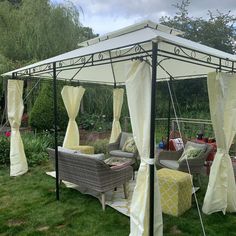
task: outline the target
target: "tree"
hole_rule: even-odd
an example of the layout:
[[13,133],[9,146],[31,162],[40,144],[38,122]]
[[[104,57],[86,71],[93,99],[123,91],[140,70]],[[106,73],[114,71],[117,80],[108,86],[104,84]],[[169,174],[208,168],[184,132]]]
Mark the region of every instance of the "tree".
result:
[[223,13],[217,10],[215,14],[209,10],[207,18],[198,17],[194,18],[189,16],[188,8],[190,4],[190,0],[183,0],[179,5],[178,3],[174,5],[177,9],[176,15],[173,17],[164,17],[160,18],[160,22],[165,25],[178,29],[184,32],[184,37],[193,41],[198,42],[217,49],[231,53],[233,53],[236,49],[235,40],[236,42],[236,25],[235,27],[236,20],[235,16],[231,15],[231,12]]
[[[45,81],[37,98],[35,102],[32,110],[30,113],[29,122],[31,127],[38,130],[38,131],[55,129],[54,128],[54,124],[53,103],[53,90],[51,81]],[[58,102],[58,125],[60,129],[65,130],[68,120],[68,118],[66,110],[60,92],[62,88],[62,84],[58,86],[57,100]]]
[[7,58],[13,61],[21,61],[23,65],[36,60],[44,59],[77,48],[78,43],[84,40],[94,37],[91,29],[87,27],[84,27],[80,24],[79,19],[80,14],[74,5],[70,4],[71,5],[52,5],[49,0],[39,0],[35,1],[29,0],[22,0],[20,5],[16,9],[15,5],[6,0],[0,2],[0,35],[1,33],[0,42],[0,52]]
[[[235,52],[236,30],[235,23],[236,21],[235,16],[231,15],[231,12],[223,13],[218,11],[214,14],[209,10],[207,18],[199,17],[195,18],[189,16],[188,8],[190,4],[190,0],[183,0],[180,4],[175,4],[177,11],[175,17],[164,17],[160,18],[160,22],[165,25],[178,29],[184,32],[184,38],[224,51],[231,53]],[[208,96],[206,80],[201,80],[197,79],[195,80],[175,81],[173,84],[173,90],[175,90],[176,97],[178,100],[178,104],[181,114],[177,115],[182,116],[196,118],[208,118],[210,117],[209,113]],[[168,91],[165,84],[159,84],[159,96],[161,96],[163,100],[168,101]],[[163,116],[167,116],[168,112],[167,101],[165,106],[159,105],[157,109]]]

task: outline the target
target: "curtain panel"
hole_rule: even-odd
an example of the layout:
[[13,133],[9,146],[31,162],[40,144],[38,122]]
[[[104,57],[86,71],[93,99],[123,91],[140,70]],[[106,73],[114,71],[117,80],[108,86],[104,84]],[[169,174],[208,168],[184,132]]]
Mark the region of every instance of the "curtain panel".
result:
[[22,115],[23,115],[24,106],[22,97],[23,93],[23,89],[24,81],[16,80],[8,80],[8,88],[7,101],[8,119],[11,127],[10,148],[10,176],[16,176],[21,175],[27,172],[28,170],[28,166],[21,137],[19,129],[21,124]]
[[109,143],[114,143],[117,139],[121,131],[120,121],[119,121],[121,113],[123,102],[124,89],[114,89],[113,92],[113,121],[111,135]]
[[[149,158],[150,146],[150,128],[151,106],[151,77],[150,66],[145,62],[136,61],[131,63],[130,67],[127,74],[126,88],[127,92],[128,103],[134,139],[140,155],[141,162],[137,177],[136,185],[133,194],[130,212],[130,236],[149,236],[149,202],[150,186],[149,182],[150,178],[150,171],[149,164],[152,160]],[[158,184],[158,178],[155,170],[155,180],[154,197],[155,201],[154,206],[154,236],[162,236],[163,227],[162,218],[162,214],[160,202],[160,196]]]
[[211,118],[215,135],[217,146],[217,151],[211,168],[208,187],[204,200],[203,209],[202,209],[205,214],[210,214],[216,212],[221,211],[225,214],[227,212],[236,212],[236,189],[234,173],[231,160],[229,154],[229,150],[236,132],[236,91],[235,93],[236,85],[236,74],[220,73],[213,72],[208,74],[208,80],[207,78],[210,109]]
[[63,147],[69,148],[71,147],[78,146],[80,141],[79,131],[78,126],[75,120],[78,114],[80,106],[81,101],[84,94],[85,90],[82,86],[77,87],[71,86],[64,86],[61,92],[62,98],[68,114],[69,120],[65,136],[63,143]]

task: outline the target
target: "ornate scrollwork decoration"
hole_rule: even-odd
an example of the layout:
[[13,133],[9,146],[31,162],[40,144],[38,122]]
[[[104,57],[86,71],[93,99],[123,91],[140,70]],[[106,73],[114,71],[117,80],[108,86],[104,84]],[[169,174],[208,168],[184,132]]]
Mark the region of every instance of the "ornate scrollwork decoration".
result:
[[137,53],[141,51],[141,46],[140,45],[136,45],[134,49],[136,53]]
[[191,51],[190,56],[192,58],[196,58],[196,51],[192,50],[194,51]]
[[209,55],[206,60],[206,61],[210,63],[212,60],[211,56]]
[[103,54],[101,53],[98,54],[98,59],[101,60],[103,59]]
[[86,61],[85,57],[82,57],[81,60],[82,63],[85,63]]
[[176,47],[174,47],[174,53],[177,55],[181,54],[180,53],[180,48]]
[[121,50],[119,49],[118,48],[115,52],[115,54],[117,57],[121,56]]

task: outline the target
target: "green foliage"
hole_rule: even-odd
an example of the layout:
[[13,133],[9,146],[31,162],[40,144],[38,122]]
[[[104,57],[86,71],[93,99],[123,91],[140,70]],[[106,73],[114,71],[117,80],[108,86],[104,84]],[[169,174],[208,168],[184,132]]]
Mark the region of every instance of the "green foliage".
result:
[[194,18],[189,16],[188,8],[191,3],[191,0],[183,0],[180,4],[178,3],[174,5],[177,10],[175,17],[164,17],[160,18],[160,22],[168,26],[173,27],[180,30],[184,32],[184,37],[191,40],[204,44],[217,49],[231,53],[235,51],[236,47],[235,43],[236,35],[236,30],[235,26],[236,20],[235,16],[230,13],[232,12],[223,13],[217,10],[215,14],[209,10],[207,18],[198,17]]
[[46,151],[46,148],[54,146],[53,145],[53,141],[54,143],[53,136],[48,133],[43,133],[38,135],[30,134],[27,133],[27,134],[22,135],[22,139],[24,144],[26,158],[29,166],[34,166],[39,165],[48,160],[48,155]]
[[83,99],[83,109],[84,113],[91,114],[95,114],[99,116],[101,116],[105,115],[107,120],[112,120],[113,114],[113,87],[109,86],[97,85],[93,85],[89,84],[91,85],[84,85],[84,86],[86,90]]
[[[190,0],[182,0],[182,2],[174,5],[177,10],[175,17],[162,17],[160,20],[161,23],[180,30],[184,32],[183,37],[217,49],[231,53],[235,51],[236,28],[235,25],[236,19],[230,12],[224,13],[217,11],[215,15],[209,11],[208,17],[204,18],[200,17],[194,18],[189,15],[188,8],[190,4]],[[174,99],[176,109],[178,117],[195,118],[202,118],[209,119],[210,115],[209,112],[208,95],[206,79],[197,79],[195,80],[174,81],[172,85],[172,92]],[[157,111],[158,117],[168,117],[169,92],[166,83],[158,83],[157,102]],[[171,110],[171,116],[174,116],[173,110]]]
[[102,153],[107,154],[108,152],[108,146],[109,140],[107,139],[98,139],[94,142],[90,144],[94,147],[94,152],[97,153]]
[[51,4],[49,0],[40,0],[34,1],[30,0],[14,1],[9,2],[5,0],[0,2],[0,31],[1,35],[0,40],[0,53],[2,54],[8,59],[14,62],[15,67],[19,64],[15,62],[20,61],[22,65],[33,61],[42,59],[56,55],[77,48],[77,44],[81,41],[94,37],[94,35],[91,29],[87,27],[84,28],[79,21],[79,13],[76,7],[71,3],[67,2],[67,4]]
[[[38,131],[45,130],[50,130],[54,129],[54,121],[53,100],[53,87],[52,82],[47,82],[42,85],[42,88],[35,102],[31,112],[30,115],[29,122],[31,127],[38,130]],[[58,125],[60,129],[65,130],[68,122],[68,118],[66,110],[64,106],[60,91],[61,91],[62,87],[62,85],[58,85],[57,101],[58,103]]]
[[84,113],[82,114],[80,114],[78,119],[79,121],[79,126],[83,129],[88,130],[103,131],[110,130],[112,125],[110,121],[108,121],[107,117],[106,119],[106,115],[100,115]]
[[5,135],[1,135],[0,138],[0,165],[9,165],[10,161],[10,138],[8,137],[3,136]]

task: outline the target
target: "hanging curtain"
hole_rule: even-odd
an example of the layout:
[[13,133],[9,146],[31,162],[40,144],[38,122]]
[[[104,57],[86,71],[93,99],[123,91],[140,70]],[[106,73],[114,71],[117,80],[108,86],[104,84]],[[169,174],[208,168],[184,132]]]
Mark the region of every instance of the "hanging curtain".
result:
[[114,89],[113,92],[113,119],[112,130],[110,140],[109,142],[112,143],[114,143],[117,139],[119,135],[121,132],[121,128],[119,120],[120,119],[121,111],[123,103],[123,99],[124,89]]
[[77,117],[80,106],[81,100],[85,91],[85,89],[81,86],[77,87],[69,86],[64,86],[61,92],[62,97],[69,117],[69,120],[63,144],[63,147],[70,148],[79,145],[80,139],[78,126],[75,120],[76,116]]
[[28,166],[21,137],[19,129],[20,127],[24,108],[22,96],[23,94],[23,86],[24,82],[19,80],[8,80],[8,95],[7,99],[8,119],[11,127],[10,150],[10,176],[16,176],[21,175],[27,172],[28,170]]
[[[126,84],[128,103],[134,139],[140,155],[141,162],[137,177],[136,185],[133,194],[130,212],[130,236],[145,236],[149,234],[149,204],[150,186],[149,182],[150,176],[149,165],[153,160],[149,158],[150,146],[150,134],[151,100],[151,77],[149,65],[145,62],[136,61],[131,64],[128,72]],[[155,171],[155,180],[154,197],[155,201],[154,206],[154,236],[162,236],[162,214],[160,202],[160,195],[159,191],[157,174]]]
[[208,89],[210,108],[211,118],[216,139],[217,147],[217,152],[210,171],[209,182],[203,205],[203,212],[206,214],[210,214],[216,212],[221,211],[225,214],[226,211],[231,212],[236,212],[236,190],[234,174],[232,165],[229,154],[229,150],[236,132],[236,91],[235,93],[236,85],[236,75],[232,75],[224,73],[214,73],[216,72],[208,74]]

